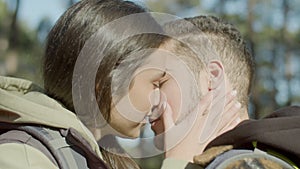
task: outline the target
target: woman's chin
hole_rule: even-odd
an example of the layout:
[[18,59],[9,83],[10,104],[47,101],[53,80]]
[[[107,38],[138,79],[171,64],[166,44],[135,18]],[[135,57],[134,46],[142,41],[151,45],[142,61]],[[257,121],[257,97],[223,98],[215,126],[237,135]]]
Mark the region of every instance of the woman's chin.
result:
[[136,128],[134,129],[126,130],[122,131],[124,132],[120,131],[119,132],[117,135],[119,137],[129,139],[135,139],[139,137],[141,132],[141,128]]

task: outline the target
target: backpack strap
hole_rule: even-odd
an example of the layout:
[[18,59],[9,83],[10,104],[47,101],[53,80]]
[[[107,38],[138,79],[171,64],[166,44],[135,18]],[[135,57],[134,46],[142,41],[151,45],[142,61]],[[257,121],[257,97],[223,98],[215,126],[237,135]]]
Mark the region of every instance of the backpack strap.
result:
[[82,155],[80,150],[71,143],[67,142],[66,138],[62,135],[61,135],[60,131],[42,127],[32,126],[22,126],[22,129],[27,132],[31,134],[39,140],[42,141],[45,146],[51,151],[53,156],[56,160],[60,169],[88,169],[87,165],[86,158]]
[[[92,152],[88,146],[81,143],[82,140],[77,132],[73,130],[68,130],[52,128],[39,126],[29,125],[17,125],[4,123],[0,123],[0,129],[1,133],[0,140],[0,144],[12,142],[18,143],[27,144],[39,150],[45,154],[53,163],[61,169],[89,169],[87,168],[96,169],[105,169],[107,168],[104,162]],[[76,137],[74,140],[74,135]]]

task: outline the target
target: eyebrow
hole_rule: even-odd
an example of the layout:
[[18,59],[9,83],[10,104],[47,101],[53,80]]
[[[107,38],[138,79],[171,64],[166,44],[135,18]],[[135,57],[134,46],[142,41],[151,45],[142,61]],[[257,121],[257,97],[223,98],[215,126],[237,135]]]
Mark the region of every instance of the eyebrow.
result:
[[167,73],[165,70],[164,72],[160,79],[159,80],[161,83],[163,81],[164,82],[168,80],[168,79],[167,75],[166,77]]
[[158,73],[156,77],[153,78],[155,79],[151,81],[153,82],[159,82],[163,80],[164,80],[165,76],[166,78],[167,73],[165,70],[161,75],[161,72],[158,76]]
[[167,73],[166,72],[165,70],[162,76],[162,78],[165,77]]

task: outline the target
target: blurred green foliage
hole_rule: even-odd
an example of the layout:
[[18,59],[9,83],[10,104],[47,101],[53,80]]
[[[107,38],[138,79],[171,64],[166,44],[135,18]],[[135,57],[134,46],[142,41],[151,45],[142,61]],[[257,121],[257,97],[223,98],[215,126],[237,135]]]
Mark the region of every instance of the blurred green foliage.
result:
[[263,1],[255,0],[186,0],[148,0],[147,4],[153,11],[168,12],[183,17],[201,15],[214,15],[220,17],[236,26],[241,32],[244,37],[248,42],[250,48],[255,56],[256,64],[256,73],[252,93],[250,107],[251,118],[259,118],[263,117],[280,107],[284,106],[300,104],[300,55],[300,21],[299,17],[300,13],[300,1],[296,0],[267,0]]
[[[220,17],[233,24],[239,29],[246,40],[255,58],[256,64],[256,68],[255,79],[253,83],[249,113],[252,118],[261,118],[267,115],[276,109],[284,106],[295,105],[300,105],[300,21],[299,17],[300,13],[300,1],[296,0],[266,0],[264,1],[254,0],[185,0],[147,0],[147,4],[152,11],[163,12],[169,13],[183,17],[201,15],[214,15]],[[140,163],[143,168],[160,168],[156,160],[162,160],[160,156],[149,159],[143,159]],[[155,167],[149,167],[148,163],[152,162],[158,165]]]
[[[0,1],[0,57],[0,74],[25,78],[34,81],[39,84],[42,85],[41,67],[43,51],[43,47],[42,42],[38,40],[37,31],[31,29],[23,22],[18,20],[18,17],[14,18],[15,11],[8,10],[7,6],[4,2]],[[12,24],[14,19],[16,19],[16,25]]]
[[[300,100],[300,69],[298,65],[300,62],[299,52],[300,34],[300,18],[299,20],[300,9],[296,7],[300,5],[300,1],[294,0],[268,0],[264,1],[252,0],[242,0],[244,1],[233,0],[147,0],[145,5],[153,11],[170,13],[180,16],[192,16],[204,14],[211,14],[216,15],[236,25],[246,39],[247,39],[256,59],[257,66],[256,77],[253,88],[251,107],[252,116],[256,118],[262,117],[278,107],[294,104],[299,104]],[[43,52],[43,43],[49,30],[53,24],[46,18],[42,18],[39,25],[36,29],[29,29],[25,22],[18,19],[17,4],[15,10],[8,10],[6,2],[0,1],[0,74],[23,77],[35,81],[42,85],[41,69]],[[68,1],[66,8],[75,1]],[[15,0],[16,4],[21,0]]]

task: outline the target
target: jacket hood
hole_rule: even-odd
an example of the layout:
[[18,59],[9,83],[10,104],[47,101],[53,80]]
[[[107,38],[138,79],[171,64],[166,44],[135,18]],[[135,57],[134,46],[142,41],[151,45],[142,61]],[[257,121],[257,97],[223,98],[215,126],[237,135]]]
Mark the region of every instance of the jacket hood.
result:
[[267,147],[271,149],[278,150],[287,154],[292,159],[300,165],[300,146],[299,142],[300,138],[300,106],[290,106],[278,110],[274,112],[268,116],[262,119],[258,120],[248,120],[244,121],[237,126],[232,130],[225,133],[221,135],[212,141],[206,148],[223,145],[233,145],[234,148],[253,148],[252,142],[257,142],[257,146]]
[[22,79],[7,77],[0,76],[0,121],[4,122],[13,123],[22,123],[39,124],[54,127],[67,129],[69,128],[73,128],[79,132],[88,142],[93,150],[102,158],[99,148],[95,139],[92,134],[84,125],[74,113],[70,111],[65,108],[57,101],[47,96],[42,88],[30,81]]

